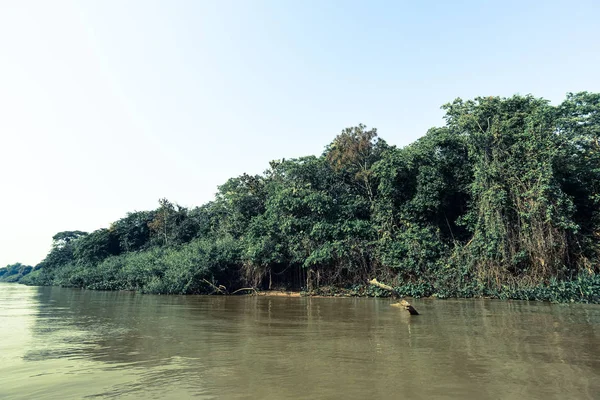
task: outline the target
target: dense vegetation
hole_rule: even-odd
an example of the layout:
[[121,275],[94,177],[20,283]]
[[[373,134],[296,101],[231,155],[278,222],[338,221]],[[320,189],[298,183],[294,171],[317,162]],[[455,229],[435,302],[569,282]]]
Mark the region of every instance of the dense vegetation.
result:
[[16,264],[8,265],[4,268],[0,268],[0,282],[17,282],[21,280],[24,276],[30,273],[34,268],[31,266],[24,265],[20,263],[14,263]]
[[484,296],[565,301],[600,302],[600,125],[600,93],[572,93],[557,107],[533,96],[489,97],[455,101],[444,106],[446,125],[430,129],[424,137],[404,148],[393,147],[377,136],[377,132],[362,125],[346,129],[331,142],[320,157],[310,156],[297,159],[273,161],[263,175],[234,177],[221,186],[214,201],[190,210],[163,199],[156,210],[130,213],[110,226],[87,234],[79,231],[61,232],[53,237],[53,249],[34,271],[20,278],[23,283],[159,293],[192,293],[231,292],[239,287],[270,288],[299,288],[314,293],[379,294],[364,285],[370,277],[397,286],[405,295],[449,297]]

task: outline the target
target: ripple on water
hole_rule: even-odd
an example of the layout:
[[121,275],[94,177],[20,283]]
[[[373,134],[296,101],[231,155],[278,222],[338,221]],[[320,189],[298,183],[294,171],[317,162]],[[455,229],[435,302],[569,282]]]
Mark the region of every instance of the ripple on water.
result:
[[0,398],[29,399],[129,398],[134,399],[159,398],[293,399],[366,398],[455,398],[492,399],[552,398],[593,399],[600,393],[600,308],[596,306],[474,300],[414,300],[422,315],[416,318],[389,306],[389,300],[178,296],[144,296],[130,293],[102,292],[55,288],[34,288],[17,285],[0,285],[0,334],[2,338],[0,356]]

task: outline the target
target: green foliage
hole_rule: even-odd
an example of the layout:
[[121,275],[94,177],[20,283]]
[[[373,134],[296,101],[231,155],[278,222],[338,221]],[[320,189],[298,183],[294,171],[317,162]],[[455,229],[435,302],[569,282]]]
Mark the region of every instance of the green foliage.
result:
[[17,282],[32,271],[34,267],[30,266],[24,265],[20,263],[16,263],[14,264],[8,265],[4,268],[0,268],[0,282]]
[[468,297],[479,296],[560,301],[598,302],[598,263],[600,259],[600,94],[583,92],[569,95],[558,107],[532,96],[482,97],[465,101],[460,98],[444,106],[446,125],[430,129],[424,137],[404,148],[393,147],[377,137],[377,131],[361,125],[343,130],[321,155],[274,161],[263,175],[234,177],[221,185],[214,201],[190,210],[162,198],[156,210],[129,213],[109,227],[88,234],[76,230],[55,234],[52,249],[34,271],[18,278],[29,284],[59,285],[112,290],[134,290],[150,293],[213,293],[221,285],[231,291],[244,286],[302,288],[306,293],[383,296],[387,294],[364,283],[373,276],[396,286],[398,293],[405,296]]
[[52,238],[53,242],[53,247],[63,247],[78,239],[87,235],[87,232],[77,231],[62,231],[64,232],[59,232],[55,234]]
[[156,247],[146,251],[126,253],[118,256],[111,256],[98,263],[93,264],[77,263],[67,263],[53,270],[51,275],[42,270],[28,280],[27,284],[54,285],[102,290],[132,290],[146,293],[171,294],[211,293],[214,288],[205,281],[228,287],[239,285],[239,277],[230,274],[235,265],[239,265],[241,250],[238,243],[231,239],[221,239],[216,241],[197,240],[181,246],[166,248]]
[[347,128],[342,131],[327,148],[325,152],[325,156],[332,168],[342,176],[349,182],[355,184],[363,194],[367,196],[372,203],[375,198],[375,182],[372,168],[373,164],[379,160],[382,151],[387,147],[386,143],[378,138],[376,129],[367,130],[365,125],[359,124],[357,127]]
[[535,286],[524,286],[520,285],[514,286],[504,286],[500,292],[494,293],[495,297],[527,300],[548,301],[558,303],[575,302],[600,304],[600,274],[591,274],[583,273],[573,279],[566,281],[562,281],[555,278],[551,279],[547,284]]
[[151,231],[150,227],[156,216],[156,211],[137,211],[126,214],[128,215],[112,224],[109,230],[117,237],[122,252],[128,252],[141,250],[147,248],[150,241]]
[[73,256],[78,262],[87,263],[92,263],[99,262],[111,255],[116,255],[120,253],[120,251],[118,239],[114,232],[107,229],[99,229],[86,236],[82,237],[74,243]]
[[35,270],[33,270],[29,273],[23,276],[16,281],[20,283],[27,285],[41,285],[40,281],[38,278],[40,274],[42,271],[39,269]]

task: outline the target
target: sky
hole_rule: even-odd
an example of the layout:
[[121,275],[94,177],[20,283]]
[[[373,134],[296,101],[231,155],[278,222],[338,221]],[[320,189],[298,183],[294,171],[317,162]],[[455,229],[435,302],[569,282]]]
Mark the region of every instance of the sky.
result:
[[401,148],[424,135],[430,127],[444,125],[440,106],[458,97],[534,95],[558,104],[568,92],[600,91],[600,3],[596,1],[330,1],[260,0],[134,1],[0,0],[0,267],[17,261],[34,266],[46,256],[55,233],[66,230],[92,231],[107,226],[131,211],[155,209],[163,196],[188,208],[212,200],[219,184],[242,173],[257,174],[267,170],[269,160],[319,154],[343,128],[363,123],[377,129],[380,137]]

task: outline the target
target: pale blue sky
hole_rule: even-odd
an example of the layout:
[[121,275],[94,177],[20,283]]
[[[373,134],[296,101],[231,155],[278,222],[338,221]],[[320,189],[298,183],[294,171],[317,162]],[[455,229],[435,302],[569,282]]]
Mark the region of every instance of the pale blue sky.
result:
[[381,137],[401,147],[423,135],[430,126],[442,125],[440,106],[457,97],[469,98],[480,95],[533,94],[559,103],[568,91],[600,91],[600,1],[462,1],[116,1],[52,1],[0,0],[0,210],[0,266],[18,261],[36,265],[48,251],[53,233],[64,230],[92,230],[106,226],[129,211],[156,208],[158,198],[165,197],[186,206],[197,206],[213,198],[217,185],[242,173],[262,173],[272,159],[318,154],[345,127],[362,123],[378,128]]

